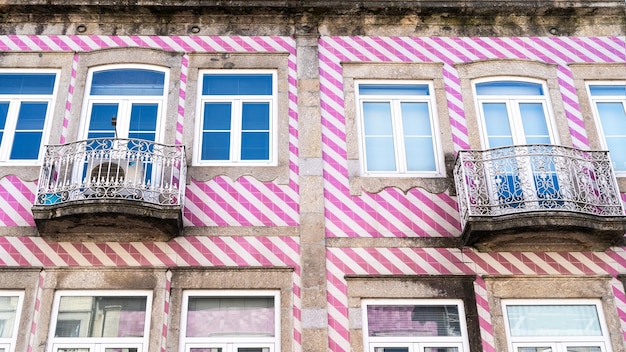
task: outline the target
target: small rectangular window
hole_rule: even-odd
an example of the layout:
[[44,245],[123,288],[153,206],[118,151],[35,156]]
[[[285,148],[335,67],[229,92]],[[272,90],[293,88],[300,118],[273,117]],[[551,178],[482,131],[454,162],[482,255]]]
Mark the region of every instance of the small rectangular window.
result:
[[462,301],[458,300],[364,300],[362,304],[364,313],[364,341],[367,352],[457,352],[468,351],[467,333]]
[[605,352],[610,344],[600,302],[596,300],[503,300],[503,310],[505,317],[506,331],[512,351],[521,352],[564,352],[568,351],[585,352]]
[[626,146],[626,84],[622,83],[617,83],[610,82],[606,83],[596,83],[588,85],[594,112],[602,137],[603,146],[609,150],[612,163],[615,170],[618,175],[622,176],[626,174],[626,153],[624,153]]
[[239,165],[274,165],[276,157],[275,135],[277,90],[276,85],[276,73],[272,71],[251,71],[228,73],[213,71],[201,71],[200,80],[198,110],[201,117],[198,122],[194,159],[195,163],[199,165],[229,165],[235,163]]
[[268,352],[279,351],[280,332],[279,293],[272,291],[248,291],[244,292],[222,291],[186,291],[183,297],[183,306],[181,324],[181,351],[194,352]]
[[17,337],[21,310],[24,295],[23,292],[11,291],[0,291],[0,352],[10,352],[14,351]]
[[114,291],[88,292],[73,291],[60,291],[55,295],[53,321],[51,325],[52,351],[57,352],[74,351],[78,349],[88,352],[105,352],[109,350],[133,352],[147,351],[147,346],[151,305],[151,292],[135,291],[122,292]]
[[9,162],[17,164],[29,164],[40,159],[42,149],[47,133],[47,122],[52,114],[57,81],[57,73],[41,71],[11,72],[0,72],[0,162]]
[[364,175],[388,176],[412,174],[428,176],[436,176],[442,173],[442,158],[435,112],[435,104],[431,83],[395,82],[386,83],[372,82],[361,82],[357,84],[358,117],[359,116],[361,148]]

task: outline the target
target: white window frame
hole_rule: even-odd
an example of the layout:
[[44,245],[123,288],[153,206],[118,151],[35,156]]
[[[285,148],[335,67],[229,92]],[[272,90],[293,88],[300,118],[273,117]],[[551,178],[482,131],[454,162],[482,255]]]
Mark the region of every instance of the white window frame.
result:
[[[64,290],[55,292],[49,334],[48,352],[56,352],[62,348],[90,348],[89,352],[103,352],[107,348],[119,348],[124,347],[137,348],[138,352],[148,352],[150,326],[152,307],[152,291],[146,290],[92,290],[88,291],[76,290]],[[100,296],[113,297],[117,296],[124,297],[146,297],[146,318],[142,337],[55,337],[55,333],[58,320],[59,306],[61,297],[66,297],[69,296],[102,297]]]
[[[601,301],[596,299],[503,299],[501,302],[508,348],[510,352],[517,352],[517,347],[552,347],[552,352],[567,352],[566,347],[571,346],[581,347],[588,346],[600,346],[602,352],[612,352],[611,344]],[[602,333],[602,336],[587,336],[583,337],[569,336],[552,336],[530,337],[512,337],[509,322],[507,308],[508,305],[595,305]]]
[[[87,139],[92,108],[94,103],[113,103],[118,104],[118,115],[115,129],[118,138],[128,138],[130,123],[130,116],[132,104],[140,104],[145,103],[158,104],[157,118],[155,136],[155,142],[162,143],[164,137],[165,111],[167,111],[167,101],[169,86],[169,69],[160,66],[140,64],[117,64],[111,65],[99,66],[89,69],[85,87],[85,95],[81,115],[80,135],[82,139]],[[92,85],[93,75],[96,72],[114,70],[116,69],[138,69],[156,71],[164,73],[164,84],[162,96],[124,95],[117,96],[113,95],[90,95]]]
[[24,291],[0,290],[0,296],[5,297],[17,297],[18,301],[16,307],[15,315],[12,332],[13,332],[12,336],[7,338],[0,338],[0,349],[4,348],[4,352],[11,352],[15,351],[16,343],[19,330],[19,326],[21,318],[22,309],[24,297]]
[[[507,112],[509,116],[510,127],[512,131],[513,145],[522,145],[527,144],[525,138],[519,106],[520,103],[542,103],[544,110],[548,132],[551,140],[551,144],[558,145],[560,142],[555,120],[553,108],[549,94],[549,90],[545,81],[513,76],[499,76],[480,79],[472,80],[472,89],[478,116],[481,144],[485,150],[489,144],[488,140],[487,127],[482,103],[505,103],[507,107]],[[515,81],[525,83],[541,84],[543,91],[543,95],[538,96],[524,95],[477,95],[476,84],[485,83],[503,82],[504,81]]]
[[[620,80],[613,81],[585,81],[585,87],[591,104],[591,108],[594,115],[594,120],[602,148],[608,151],[608,145],[606,141],[604,130],[600,119],[600,115],[597,106],[597,102],[607,102],[622,103],[626,110],[626,96],[593,96],[591,93],[590,86],[626,86],[626,81]],[[615,176],[622,177],[626,176],[626,170],[619,171],[614,168]]]
[[[5,94],[0,95],[0,101],[9,101],[9,110],[7,114],[2,141],[0,143],[0,162],[5,165],[9,166],[16,165],[40,165],[43,159],[43,151],[44,147],[48,142],[51,122],[55,108],[56,98],[58,93],[60,70],[44,69],[0,69],[0,73],[49,74],[55,74],[55,80],[52,94],[17,94],[13,95]],[[42,134],[42,138],[39,148],[38,159],[18,160],[11,160],[10,157],[17,125],[17,120],[20,106],[22,102],[45,102],[48,104]]]
[[[429,177],[440,177],[445,176],[445,165],[440,137],[435,91],[433,81],[413,80],[354,80],[354,90],[356,106],[356,117],[359,140],[358,146],[361,159],[361,175],[377,177],[404,177],[408,176]],[[394,148],[396,161],[396,171],[368,171],[367,166],[367,159],[365,143],[365,134],[363,118],[363,104],[365,102],[390,102],[392,111],[392,123]],[[400,106],[401,102],[418,102],[427,103],[430,114],[429,118],[432,136],[435,170],[431,171],[408,171],[406,163],[406,149],[404,143]],[[359,95],[359,86],[368,84],[385,85],[424,85],[428,87],[429,95],[412,95],[392,97],[388,95]]]
[[[362,320],[363,324],[362,329],[364,351],[369,352],[375,352],[375,348],[380,347],[404,347],[408,348],[408,352],[423,352],[425,347],[457,347],[459,352],[470,352],[466,319],[463,299],[365,299],[361,301]],[[457,337],[449,336],[440,336],[428,337],[424,336],[414,337],[370,337],[367,315],[367,306],[381,306],[383,305],[407,305],[424,306],[447,305],[456,305],[458,308],[461,332],[461,336]]]
[[[280,345],[281,337],[280,291],[274,290],[187,290],[183,292],[181,313],[180,328],[179,351],[189,352],[191,348],[221,348],[221,352],[237,352],[237,348],[241,347],[260,348],[268,348],[270,352],[277,352],[281,351]],[[274,325],[274,337],[248,337],[244,336],[222,337],[186,337],[188,304],[190,296],[197,297],[231,297],[235,298],[242,297],[272,297],[274,300],[274,314],[275,318]]]
[[[277,70],[260,69],[256,70],[231,70],[206,69],[198,71],[198,83],[195,126],[194,133],[194,140],[193,165],[200,166],[277,166],[277,153],[278,133],[277,129],[278,123],[278,80]],[[269,136],[269,160],[240,160],[241,146],[242,122],[241,107],[244,102],[269,102],[270,117]],[[231,114],[231,127],[230,160],[202,160],[202,134],[204,110],[204,106],[206,102],[223,103],[231,103],[233,107]],[[266,74],[272,74],[272,96],[252,95],[202,95],[204,76],[213,74],[227,75]]]

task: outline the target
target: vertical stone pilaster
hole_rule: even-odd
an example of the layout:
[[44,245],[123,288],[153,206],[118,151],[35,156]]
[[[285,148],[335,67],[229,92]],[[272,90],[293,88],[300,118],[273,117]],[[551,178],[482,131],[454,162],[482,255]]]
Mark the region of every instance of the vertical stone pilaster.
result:
[[318,37],[316,26],[303,19],[296,27],[297,73],[298,83],[298,116],[300,188],[300,225],[302,284],[302,348],[304,352],[320,352],[328,350],[328,339],[325,259],[326,255],[324,223],[324,193],[321,120],[319,90]]

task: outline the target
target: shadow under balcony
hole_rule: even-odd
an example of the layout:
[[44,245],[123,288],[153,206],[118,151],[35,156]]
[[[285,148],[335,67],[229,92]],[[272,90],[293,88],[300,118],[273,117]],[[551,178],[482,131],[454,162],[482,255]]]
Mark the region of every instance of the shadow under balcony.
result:
[[50,239],[80,241],[141,241],[168,240],[182,233],[182,214],[186,175],[186,163],[184,147],[165,145],[144,140],[109,138],[97,138],[60,145],[47,146],[32,212],[40,235]]
[[605,251],[608,247],[623,244],[626,228],[626,219],[619,191],[607,151],[588,151],[553,145],[524,145],[497,148],[483,151],[459,151],[456,161],[454,172],[462,230],[461,240],[463,246],[471,246],[483,251]]

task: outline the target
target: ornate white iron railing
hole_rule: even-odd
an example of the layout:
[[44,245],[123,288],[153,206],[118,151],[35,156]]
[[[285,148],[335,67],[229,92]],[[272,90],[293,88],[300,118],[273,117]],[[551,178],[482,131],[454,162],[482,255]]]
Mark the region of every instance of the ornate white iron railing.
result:
[[47,145],[41,169],[35,205],[52,205],[80,200],[97,199],[124,199],[161,205],[178,205],[182,207],[184,199],[186,175],[186,160],[183,146],[165,145],[145,140],[112,138],[98,138],[74,142],[62,145]]
[[462,226],[466,224],[470,216],[492,216],[537,211],[566,211],[583,213],[600,216],[620,216],[625,214],[613,169],[607,151],[589,151],[554,145],[522,145],[505,147],[481,151],[471,150],[459,152],[455,163],[454,174],[459,204]]

